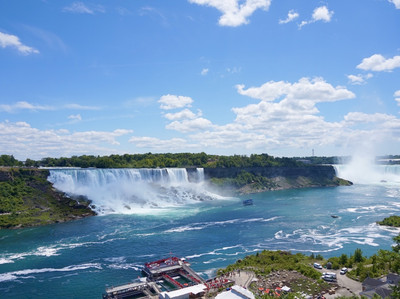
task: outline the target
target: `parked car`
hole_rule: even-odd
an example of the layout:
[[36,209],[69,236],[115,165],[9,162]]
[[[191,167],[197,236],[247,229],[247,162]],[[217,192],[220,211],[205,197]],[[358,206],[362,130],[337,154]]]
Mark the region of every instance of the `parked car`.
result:
[[322,276],[320,277],[326,281],[331,281],[329,282],[336,281],[336,273],[332,272],[324,272]]
[[318,269],[322,269],[322,268],[321,264],[317,263],[314,263],[314,268]]
[[347,273],[348,269],[345,267],[343,267],[340,272],[341,275],[343,275]]

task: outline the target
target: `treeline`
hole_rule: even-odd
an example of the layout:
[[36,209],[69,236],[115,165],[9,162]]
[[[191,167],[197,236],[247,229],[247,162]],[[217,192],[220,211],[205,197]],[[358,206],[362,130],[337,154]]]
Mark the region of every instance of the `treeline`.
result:
[[0,166],[23,166],[24,164],[23,162],[19,161],[12,156],[14,155],[1,155],[0,158]]
[[298,161],[294,158],[276,158],[267,154],[253,154],[249,156],[241,155],[226,156],[214,155],[209,155],[203,152],[201,153],[178,153],[154,154],[150,153],[142,154],[128,154],[120,155],[100,156],[88,155],[54,158],[47,157],[37,161],[28,159],[24,163],[16,160],[12,156],[8,156],[10,160],[4,159],[8,164],[3,164],[0,159],[0,165],[7,166],[44,167],[76,167],[87,168],[91,167],[100,168],[146,168],[169,167],[221,167],[225,168],[234,167],[261,167],[282,166],[291,167],[304,166],[304,163]]

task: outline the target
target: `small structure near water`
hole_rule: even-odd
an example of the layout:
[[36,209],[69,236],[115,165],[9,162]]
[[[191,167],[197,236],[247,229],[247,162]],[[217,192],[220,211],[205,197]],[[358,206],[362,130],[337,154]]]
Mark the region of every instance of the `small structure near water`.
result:
[[146,263],[143,272],[147,277],[139,280],[141,281],[126,284],[119,286],[106,289],[106,294],[103,294],[103,299],[141,298],[182,299],[189,298],[198,298],[204,295],[207,289],[205,282],[201,277],[190,268],[190,264],[183,259],[175,257],[171,257],[152,262]]

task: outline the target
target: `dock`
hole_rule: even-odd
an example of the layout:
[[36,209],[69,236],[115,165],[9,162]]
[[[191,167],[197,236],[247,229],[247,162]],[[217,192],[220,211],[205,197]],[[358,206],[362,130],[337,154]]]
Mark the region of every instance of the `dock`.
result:
[[199,298],[203,297],[208,288],[206,281],[190,268],[190,264],[186,260],[174,257],[167,258],[147,263],[144,266],[143,272],[146,277],[133,282],[114,287],[107,288],[105,294],[103,294],[103,299],[154,298],[177,298],[176,295],[180,298],[186,297],[189,298]]

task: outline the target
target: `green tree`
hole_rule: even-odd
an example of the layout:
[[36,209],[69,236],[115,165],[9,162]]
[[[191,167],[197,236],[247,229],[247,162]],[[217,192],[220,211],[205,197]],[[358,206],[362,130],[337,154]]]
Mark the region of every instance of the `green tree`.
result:
[[342,254],[339,259],[339,263],[344,266],[346,266],[348,262],[348,256],[346,254]]
[[363,261],[364,259],[362,255],[362,250],[358,248],[357,248],[354,253],[353,260],[354,258],[354,262],[358,263]]

